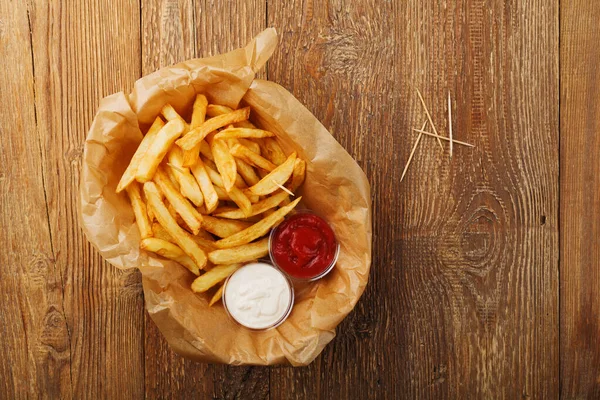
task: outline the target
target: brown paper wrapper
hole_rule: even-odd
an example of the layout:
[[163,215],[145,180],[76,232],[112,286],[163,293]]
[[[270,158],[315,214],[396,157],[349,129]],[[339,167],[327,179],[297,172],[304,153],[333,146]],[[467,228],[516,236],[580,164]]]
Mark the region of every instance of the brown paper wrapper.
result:
[[[275,83],[254,79],[256,73],[270,57],[277,43],[277,34],[272,28],[264,31],[245,47],[226,54],[208,58],[191,60],[160,70],[137,81],[131,94],[117,93],[102,100],[85,142],[80,189],[79,210],[84,232],[105,259],[118,268],[139,268],[142,274],[146,307],[151,317],[174,350],[184,356],[198,361],[234,364],[266,365],[288,363],[296,366],[309,364],[335,336],[335,328],[353,308],[367,284],[371,258],[371,205],[369,184],[363,172],[352,158],[309,111],[290,93]],[[308,163],[306,180],[301,190],[305,205],[322,215],[332,224],[341,246],[339,260],[330,274],[316,282],[296,286],[295,306],[289,318],[278,328],[262,332],[251,331],[239,326],[228,317],[221,304],[208,308],[208,296],[195,294],[189,289],[194,277],[185,268],[139,249],[140,237],[131,207],[125,194],[115,194],[115,187],[142,138],[142,129],[146,129],[165,104],[169,103],[184,115],[188,114],[197,93],[205,93],[210,102],[235,107],[248,104],[252,107],[251,119],[260,126],[276,133],[286,151],[294,150]]]

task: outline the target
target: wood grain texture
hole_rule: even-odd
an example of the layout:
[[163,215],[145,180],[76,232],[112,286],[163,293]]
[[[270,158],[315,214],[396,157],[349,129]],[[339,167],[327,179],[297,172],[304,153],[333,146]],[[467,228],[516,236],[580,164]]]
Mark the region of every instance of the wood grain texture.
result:
[[562,3],[561,18],[561,102],[560,139],[561,147],[560,162],[561,178],[560,182],[561,196],[560,228],[561,232],[560,298],[561,354],[561,397],[567,399],[585,399],[600,398],[600,248],[598,244],[600,232],[600,119],[598,115],[600,100],[600,72],[598,68],[600,32],[597,23],[600,17],[600,6],[597,2],[574,1]]
[[[317,116],[367,172],[373,189],[374,213],[374,253],[372,281],[354,313],[338,329],[340,335],[306,371],[278,368],[271,371],[271,397],[284,398],[289,394],[303,398],[368,398],[374,395],[384,398],[519,398],[523,396],[551,398],[558,393],[558,91],[558,3],[485,1],[450,2],[329,2],[293,1],[269,3],[269,22],[282,34],[281,44],[269,65],[269,78],[284,85]],[[421,125],[425,118],[414,89],[421,88],[439,130],[447,133],[445,99],[448,89],[454,94],[455,137],[477,144],[476,150],[457,148],[452,162],[431,139],[423,143],[403,184],[399,185],[400,173],[416,137],[409,129]]]
[[0,256],[0,282],[2,345],[0,345],[1,371],[0,395],[5,398],[26,398],[45,391],[48,396],[59,397],[72,395],[70,379],[70,350],[67,326],[63,304],[64,293],[52,243],[45,198],[42,149],[37,132],[36,113],[33,105],[35,100],[34,71],[30,30],[30,16],[26,4],[10,4],[1,1],[0,53],[9,60],[2,73],[0,119],[0,148],[0,241],[4,244]]
[[[142,70],[144,75],[166,66],[195,57],[205,57],[233,50],[246,45],[253,37],[265,28],[265,2],[254,1],[246,2],[231,2],[159,0],[143,0],[141,4],[142,12]],[[150,318],[146,313],[145,367],[146,398],[215,398],[222,399],[245,398],[261,399],[268,398],[268,369],[264,368],[223,366],[199,364],[183,358],[172,351]]]
[[[307,0],[274,1],[142,0],[59,2],[0,0],[0,52],[6,61],[0,79],[0,240],[6,246],[0,253],[0,327],[2,335],[0,373],[0,398],[390,398],[600,398],[600,251],[596,245],[600,232],[600,187],[597,48],[600,5],[587,1],[562,2],[554,1],[448,0],[443,2]],[[129,91],[138,76],[189,58],[215,55],[244,45],[267,25],[277,27],[281,42],[266,70],[259,74],[285,86],[315,114],[366,171],[372,186],[374,214],[374,255],[371,282],[354,312],[338,327],[338,336],[309,367],[237,367],[197,364],[174,354],[145,312],[139,272],[118,272],[92,249],[78,227],[75,204],[84,138],[100,99],[119,90]],[[455,138],[476,144],[473,150],[456,146],[453,160],[425,137],[402,184],[398,181],[416,135],[409,130],[426,120],[414,88],[421,88],[439,132],[447,134],[445,95],[452,93]]]
[[[33,86],[34,99],[27,108],[35,113],[37,126],[25,136],[37,141],[42,164],[40,170],[30,172],[42,178],[45,201],[31,203],[48,213],[46,226],[50,229],[50,239],[46,242],[52,249],[52,274],[55,278],[44,283],[47,289],[61,294],[56,303],[40,310],[48,313],[44,320],[29,322],[41,326],[51,339],[50,344],[61,357],[64,365],[50,366],[40,374],[39,382],[43,382],[42,377],[60,373],[62,384],[42,385],[37,393],[52,398],[138,397],[144,393],[143,370],[143,300],[138,271],[120,272],[104,261],[91,247],[80,230],[77,217],[76,204],[84,139],[101,98],[121,90],[129,90],[140,74],[139,5],[128,1],[97,1],[71,3],[36,1],[28,2],[29,27],[33,46],[30,56],[33,63],[35,79]],[[13,138],[23,135],[15,130]],[[22,156],[15,151],[14,158]]]

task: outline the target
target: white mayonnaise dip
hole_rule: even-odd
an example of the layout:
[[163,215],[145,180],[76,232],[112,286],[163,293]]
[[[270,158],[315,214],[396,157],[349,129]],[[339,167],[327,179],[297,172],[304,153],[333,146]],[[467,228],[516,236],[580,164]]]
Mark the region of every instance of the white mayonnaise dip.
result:
[[265,263],[252,263],[244,266],[230,276],[225,286],[223,298],[225,306],[230,314],[238,323],[252,329],[266,329],[279,325],[287,316],[290,312],[293,300],[293,291],[287,278],[277,268]]

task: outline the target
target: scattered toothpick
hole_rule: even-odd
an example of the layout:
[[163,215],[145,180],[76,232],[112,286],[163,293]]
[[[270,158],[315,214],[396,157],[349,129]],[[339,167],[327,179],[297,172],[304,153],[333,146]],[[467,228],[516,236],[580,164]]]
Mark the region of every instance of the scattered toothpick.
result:
[[453,145],[454,141],[453,141],[452,120],[452,112],[451,114],[452,107],[450,93],[450,91],[448,91],[448,115],[449,133],[450,145],[449,149],[450,153],[450,157],[452,158],[453,152]]
[[[416,90],[421,102],[425,112],[432,127],[432,128],[436,135],[439,135],[432,120],[431,116],[423,98],[418,88]],[[437,139],[441,149],[443,149],[443,146],[439,137]]]
[[[412,149],[405,167],[401,176],[400,183],[403,179],[408,169],[413,157],[416,150],[423,135],[423,133],[420,133],[416,140],[414,145]],[[424,130],[427,124],[426,120],[423,125],[421,130]]]
[[292,196],[296,196],[295,195],[293,192],[286,188],[282,185],[278,183],[274,180],[272,180],[273,183],[278,186],[278,187]]
[[458,144],[470,147],[476,147],[473,145],[468,143],[438,135],[430,132],[425,131],[421,129],[412,128],[413,131],[426,135],[438,138],[439,139],[452,142]]

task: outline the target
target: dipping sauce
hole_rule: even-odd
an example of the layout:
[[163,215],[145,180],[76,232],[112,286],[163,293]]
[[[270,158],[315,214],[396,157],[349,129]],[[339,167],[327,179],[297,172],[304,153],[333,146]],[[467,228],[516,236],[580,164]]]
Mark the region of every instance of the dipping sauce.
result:
[[322,277],[334,267],[339,251],[339,245],[332,229],[324,219],[310,212],[299,212],[285,220],[272,231],[270,239],[270,253],[273,263],[290,276],[297,279],[312,280]]
[[240,268],[229,277],[225,284],[223,296],[223,303],[230,316],[240,324],[251,329],[261,330],[276,327],[286,319],[292,309],[294,296],[291,284],[284,274],[271,265],[264,263],[251,263]]

